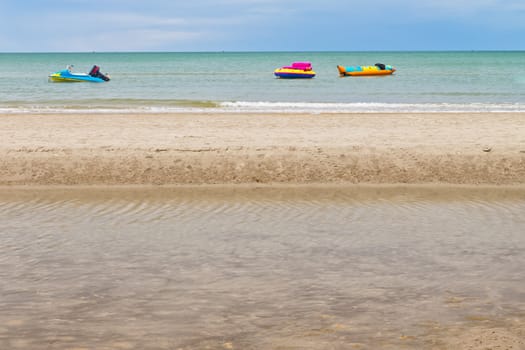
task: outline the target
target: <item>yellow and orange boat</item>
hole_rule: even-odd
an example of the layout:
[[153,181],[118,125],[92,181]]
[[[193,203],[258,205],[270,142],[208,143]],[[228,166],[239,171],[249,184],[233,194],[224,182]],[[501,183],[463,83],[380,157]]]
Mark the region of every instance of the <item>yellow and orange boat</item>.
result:
[[337,67],[341,76],[371,76],[386,75],[391,75],[397,70],[390,65],[386,65],[378,63],[373,66],[342,66],[338,65]]

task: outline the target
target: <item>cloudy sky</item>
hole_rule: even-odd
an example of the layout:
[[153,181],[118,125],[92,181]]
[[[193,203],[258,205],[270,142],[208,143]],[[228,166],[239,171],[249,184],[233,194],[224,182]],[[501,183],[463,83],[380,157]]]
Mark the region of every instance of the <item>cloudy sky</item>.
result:
[[0,0],[0,52],[109,51],[328,51],[385,50],[525,50],[525,0],[281,0],[23,0]]

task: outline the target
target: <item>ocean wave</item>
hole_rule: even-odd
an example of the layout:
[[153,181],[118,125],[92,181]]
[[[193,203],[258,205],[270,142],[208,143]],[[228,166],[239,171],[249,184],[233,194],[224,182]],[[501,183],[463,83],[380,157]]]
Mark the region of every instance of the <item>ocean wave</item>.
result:
[[483,112],[525,112],[525,104],[517,103],[500,103],[496,104],[484,103],[467,103],[463,104],[447,103],[333,103],[285,102],[224,102],[220,105],[228,110],[258,112],[275,112],[284,113],[288,112],[309,113],[375,113],[379,112],[383,113],[410,112]]
[[326,113],[453,113],[488,112],[525,112],[525,103],[368,103],[334,103],[300,102],[238,101],[225,101],[221,102],[192,100],[113,100],[102,103],[93,104],[82,102],[54,104],[55,103],[16,104],[0,105],[0,113],[8,114],[21,113],[96,113],[131,113],[216,113],[309,113],[313,114]]

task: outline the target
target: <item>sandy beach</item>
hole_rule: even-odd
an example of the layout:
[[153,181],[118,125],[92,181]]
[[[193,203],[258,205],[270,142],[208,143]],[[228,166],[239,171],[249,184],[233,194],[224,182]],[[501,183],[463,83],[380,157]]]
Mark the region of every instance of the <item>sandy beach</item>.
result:
[[261,183],[270,184],[353,183],[376,184],[455,184],[520,185],[525,183],[525,134],[523,128],[524,113],[515,113],[331,114],[85,114],[0,114],[0,185],[117,185],[240,184]]
[[[117,245],[103,260],[112,268],[97,271],[100,261],[81,266],[78,273],[68,267],[81,255],[89,262],[98,255],[91,251],[68,254],[72,246],[80,250],[100,244],[116,244],[118,240],[104,241],[120,230],[126,238],[129,229],[143,222],[150,235],[164,226],[151,229],[150,219],[175,220],[166,224],[166,237],[174,237],[172,229],[181,225],[172,211],[187,204],[197,205],[186,222],[195,223],[189,233],[210,226],[205,211],[209,215],[214,201],[194,199],[195,192],[209,199],[210,194],[206,186],[185,189],[185,185],[227,185],[215,189],[215,200],[219,202],[234,191],[248,191],[248,195],[234,196],[232,202],[248,204],[249,210],[269,210],[256,218],[270,218],[270,223],[262,225],[265,233],[270,225],[297,221],[296,226],[277,228],[267,232],[285,232],[252,247],[252,239],[265,237],[256,230],[250,240],[237,238],[227,242],[224,249],[224,266],[216,270],[217,281],[229,282],[221,273],[237,272],[238,264],[230,266],[232,244],[239,244],[239,252],[255,247],[256,253],[269,242],[276,242],[307,230],[303,226],[314,213],[322,215],[313,221],[313,227],[325,223],[331,230],[335,222],[323,217],[331,212],[320,210],[334,204],[335,199],[330,199],[328,206],[323,205],[323,198],[336,198],[345,184],[373,185],[344,197],[363,203],[341,215],[346,206],[338,207],[332,219],[340,220],[341,228],[333,229],[338,233],[346,231],[348,218],[362,208],[361,216],[375,213],[367,198],[374,196],[374,185],[382,188],[381,200],[388,198],[394,203],[400,192],[421,187],[423,192],[408,198],[431,198],[446,203],[458,186],[468,188],[466,198],[478,198],[478,190],[483,194],[481,218],[473,219],[473,213],[480,213],[479,200],[461,201],[449,213],[446,205],[421,212],[426,206],[392,205],[393,211],[379,211],[377,218],[388,214],[394,220],[389,223],[401,227],[398,233],[372,242],[372,253],[363,255],[362,259],[373,259],[361,266],[364,274],[355,279],[366,286],[356,291],[363,293],[363,315],[379,300],[392,308],[390,315],[403,315],[404,299],[398,299],[400,295],[409,295],[410,309],[418,299],[419,310],[430,320],[425,322],[410,319],[408,333],[399,333],[397,328],[381,330],[376,337],[386,349],[525,349],[521,279],[513,280],[513,266],[520,266],[519,205],[525,184],[525,113],[405,113],[364,114],[0,114],[0,186],[3,186],[4,220],[15,220],[7,226],[25,233],[34,227],[36,236],[26,235],[28,242],[20,245],[34,246],[37,253],[57,259],[57,252],[64,256],[58,265],[38,264],[44,277],[48,272],[55,276],[57,265],[74,280],[86,275],[89,266],[95,296],[99,287],[112,284],[104,279],[119,263],[136,264],[141,269],[145,260],[157,268],[165,266],[152,259],[158,255],[151,254],[134,262],[124,249],[125,260],[114,253],[127,244]],[[305,322],[274,332],[272,342],[259,349],[328,348],[335,341],[347,344],[347,339],[358,339],[348,346],[356,349],[368,349],[366,340],[360,341],[360,329],[355,311],[343,315],[333,311],[340,308],[313,310],[320,313],[306,318],[299,312],[297,318]],[[35,334],[31,341],[57,342],[56,348],[74,348],[90,337],[86,330],[99,334],[98,326],[89,326],[76,335],[58,340],[44,335],[64,327],[59,321],[43,327],[33,321],[49,313],[30,308],[21,313],[17,301],[11,311],[0,318],[0,344],[27,349],[31,344],[26,334]],[[190,332],[187,348],[241,348],[262,334],[256,321],[251,333],[237,335],[221,321],[213,330],[222,337]],[[301,266],[312,261],[312,252],[320,251],[322,264],[313,266],[319,268],[319,277],[346,276],[349,272],[360,270],[343,268],[324,271],[326,245],[338,248],[342,242],[327,240],[303,250],[289,250],[303,240],[294,238],[293,244],[278,244],[248,261],[257,261],[257,258],[273,257],[275,249],[284,249],[276,258],[288,257],[291,251],[305,253],[296,257]],[[5,279],[20,286],[4,286],[15,296],[22,290],[34,288],[32,264],[21,264],[15,248],[13,257],[3,259],[17,268],[27,266],[28,274],[5,267]],[[245,235],[255,223],[245,222],[246,211],[234,213],[238,205],[218,204],[211,214],[221,218],[224,208],[230,208],[216,227],[225,227],[225,235],[231,233],[231,221],[246,224]],[[121,329],[121,340],[99,338],[108,348],[142,348],[141,329]],[[419,215],[425,214],[430,232],[408,255],[406,247],[400,244],[400,254],[392,251],[401,233],[408,234],[407,242],[420,235]],[[274,213],[268,198],[250,207],[254,196],[249,191],[261,183],[277,187],[269,198],[285,199]],[[357,303],[361,300],[349,291],[360,283],[341,284],[344,278],[337,278],[334,285],[341,289],[332,299],[323,297],[323,293],[305,296],[309,301],[314,295],[335,303],[344,292]],[[259,277],[242,282],[250,298],[259,296],[265,306],[267,293],[258,294],[268,284]],[[459,273],[488,273],[483,286],[466,290]],[[365,220],[370,231],[362,240],[349,242],[349,252],[381,231],[375,216]],[[400,258],[399,265],[407,269],[405,276],[399,276],[399,289],[393,289],[392,272],[380,270]],[[442,271],[443,291],[436,291],[437,286],[422,288],[422,276]],[[74,294],[66,299],[60,294],[49,298],[64,303],[55,320],[68,319],[61,312],[68,312],[79,297]],[[186,256],[166,250],[161,240],[151,239],[147,244],[162,243],[157,247],[159,256],[167,254],[166,260]],[[62,232],[65,221],[70,220],[70,235],[60,235],[68,249],[56,249],[57,232]],[[124,310],[137,310],[134,298],[115,298],[115,304]],[[446,224],[457,210],[457,223],[445,229],[432,221],[442,215]],[[134,254],[140,253],[144,229],[138,228],[135,239],[140,245],[129,245]],[[302,303],[293,304],[297,296],[282,295],[290,310],[302,310]],[[308,203],[309,197],[322,202],[313,201],[315,210],[295,209],[290,203]],[[265,259],[259,261],[270,282],[283,281],[275,278]],[[120,192],[120,184],[131,188],[149,187],[152,192]],[[109,299],[119,294],[122,279],[106,292]],[[152,185],[180,187],[182,192],[169,197],[170,192]],[[106,307],[97,300],[81,314],[90,319],[92,308]],[[197,270],[188,275],[205,273],[194,281],[208,283],[208,270]],[[174,305],[144,306],[145,315]],[[305,285],[297,290],[307,289],[318,277],[311,277],[305,268]],[[447,271],[452,251],[457,251],[458,265]],[[61,284],[49,279],[49,292],[62,292]],[[508,207],[500,213],[498,204],[491,208],[485,203],[504,200]],[[156,201],[157,197],[186,198],[179,203]],[[173,276],[161,268],[145,276]],[[499,238],[491,234],[500,229],[514,235]],[[223,253],[216,241],[209,251],[220,256]],[[256,269],[239,273],[239,276],[261,275]],[[28,296],[28,300],[47,300],[45,294]],[[303,242],[318,242],[318,230]],[[85,245],[83,240],[99,232],[100,237]],[[343,260],[361,255],[346,252],[338,257]],[[240,309],[238,317],[244,328],[247,324],[241,316],[249,314]],[[133,284],[134,273],[126,280],[136,289],[145,285]],[[415,299],[410,280],[422,294]],[[84,232],[86,222],[102,220]],[[147,290],[137,297],[155,300]],[[278,185],[298,187],[281,193]],[[382,253],[376,253],[378,242],[388,248]],[[389,264],[374,259],[392,255]],[[451,248],[446,253],[435,253],[436,247]],[[238,299],[225,297],[212,306]],[[195,266],[195,256],[188,257],[188,267]],[[217,290],[230,290],[230,284],[216,286]],[[214,308],[209,313],[197,311],[194,314],[214,316]],[[510,276],[503,287],[502,270]],[[100,186],[103,190],[91,192],[90,185]],[[283,326],[274,320],[267,321],[275,328]],[[497,273],[488,273],[491,267],[501,266]],[[175,300],[168,288],[165,300]],[[122,198],[124,205],[106,199]],[[406,226],[407,218],[414,220],[414,227]],[[181,245],[181,239],[175,239],[172,249]],[[467,222],[473,226],[455,232]],[[192,247],[196,244],[192,235],[187,242]],[[40,239],[48,237],[49,244],[40,244]],[[124,276],[128,265],[124,265],[119,278]],[[41,228],[49,228],[48,235],[42,235]],[[166,266],[182,266],[180,260]],[[370,265],[377,268],[379,272],[370,273]],[[421,260],[410,261],[419,252]],[[209,235],[198,246],[202,250]],[[416,269],[427,266],[430,273]],[[61,229],[48,222],[60,222]],[[192,304],[195,292],[187,296]],[[432,260],[447,256],[441,263]],[[115,326],[111,319],[105,319],[111,327]],[[367,226],[353,233],[358,236]],[[276,219],[278,213],[284,215],[282,220]],[[33,263],[33,253],[26,258]],[[169,349],[169,336],[164,338]],[[505,300],[514,296],[514,303]],[[326,291],[335,290],[327,284]]]

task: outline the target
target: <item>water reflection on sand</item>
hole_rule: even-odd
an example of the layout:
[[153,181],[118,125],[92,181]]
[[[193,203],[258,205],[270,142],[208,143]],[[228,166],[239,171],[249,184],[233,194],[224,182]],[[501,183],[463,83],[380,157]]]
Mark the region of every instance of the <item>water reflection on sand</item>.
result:
[[0,348],[53,349],[348,349],[446,348],[451,335],[459,336],[463,330],[478,326],[522,330],[525,311],[525,284],[522,271],[525,264],[525,190],[516,188],[385,187],[305,187],[87,188],[2,189],[0,200]]

